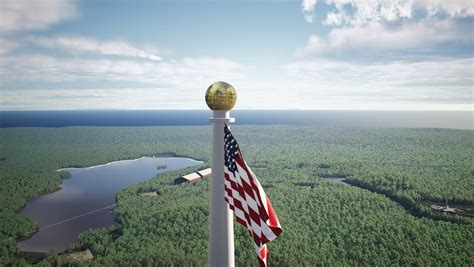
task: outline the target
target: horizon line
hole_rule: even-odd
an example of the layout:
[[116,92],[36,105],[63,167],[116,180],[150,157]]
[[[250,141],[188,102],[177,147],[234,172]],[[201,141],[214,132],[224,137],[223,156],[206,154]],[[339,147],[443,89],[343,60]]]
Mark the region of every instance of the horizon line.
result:
[[[474,113],[474,109],[233,109],[229,111],[381,111],[420,112],[469,112]],[[0,109],[0,112],[10,112],[35,111],[39,112],[52,111],[59,111],[57,112],[66,111],[206,111],[213,112],[209,109]]]

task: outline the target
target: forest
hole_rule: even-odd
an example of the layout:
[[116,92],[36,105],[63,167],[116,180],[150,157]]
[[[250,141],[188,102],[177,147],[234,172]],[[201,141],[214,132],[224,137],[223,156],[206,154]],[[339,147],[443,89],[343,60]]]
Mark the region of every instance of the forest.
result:
[[[474,265],[474,218],[435,212],[423,203],[427,201],[443,203],[446,198],[453,204],[474,205],[474,132],[467,130],[432,129],[369,128],[320,127],[313,126],[232,126],[232,131],[239,143],[246,160],[258,177],[271,201],[283,228],[283,234],[269,245],[271,266],[362,265]],[[55,128],[0,128],[0,243],[0,266],[44,266],[59,265],[58,252],[52,251],[37,263],[23,259],[16,247],[16,241],[27,236],[38,227],[32,219],[17,214],[29,199],[58,189],[62,179],[67,178],[68,172],[55,172],[59,168],[92,166],[116,160],[165,155],[189,157],[206,162],[197,167],[161,174],[145,182],[129,186],[117,194],[113,211],[117,224],[107,229],[92,229],[81,234],[78,242],[70,245],[69,251],[90,249],[94,256],[93,262],[71,264],[79,266],[199,266],[207,264],[208,229],[210,179],[191,185],[174,186],[173,181],[176,177],[210,165],[211,129],[206,126],[175,126],[171,127],[77,127]],[[250,238],[241,225],[235,224],[235,253],[237,266],[256,266],[257,262]],[[344,177],[351,186],[328,181],[328,177]],[[157,191],[159,197],[151,198],[140,197],[138,192]]]

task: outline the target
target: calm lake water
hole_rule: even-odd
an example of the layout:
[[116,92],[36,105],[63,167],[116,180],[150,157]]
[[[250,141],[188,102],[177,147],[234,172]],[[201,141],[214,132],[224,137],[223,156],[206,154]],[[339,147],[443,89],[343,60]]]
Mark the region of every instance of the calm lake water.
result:
[[[18,243],[18,248],[23,251],[47,252],[52,249],[61,250],[66,249],[69,243],[77,241],[78,235],[87,229],[105,227],[112,225],[114,221],[114,216],[107,207],[115,203],[115,194],[128,185],[138,183],[149,179],[159,173],[180,169],[202,163],[201,162],[186,158],[156,158],[145,157],[134,160],[128,160],[112,162],[105,165],[86,168],[72,168],[66,169],[72,174],[71,178],[64,180],[60,190],[28,201],[26,208],[19,213],[33,218],[38,224],[40,231],[34,234],[31,238]],[[158,170],[157,165],[166,164],[167,168]]]

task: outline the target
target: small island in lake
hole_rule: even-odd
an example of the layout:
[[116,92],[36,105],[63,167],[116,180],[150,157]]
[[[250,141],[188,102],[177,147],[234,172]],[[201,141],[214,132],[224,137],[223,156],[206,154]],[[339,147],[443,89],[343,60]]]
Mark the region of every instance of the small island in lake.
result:
[[167,168],[167,164],[160,164],[158,165],[157,165],[156,169],[159,170],[166,169]]

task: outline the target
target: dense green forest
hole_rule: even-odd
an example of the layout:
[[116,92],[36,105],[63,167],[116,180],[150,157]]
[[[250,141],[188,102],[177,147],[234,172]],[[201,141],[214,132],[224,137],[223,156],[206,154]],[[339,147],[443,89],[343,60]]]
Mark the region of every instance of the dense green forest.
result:
[[[283,234],[270,244],[270,264],[277,266],[314,266],[318,264],[348,265],[474,265],[474,219],[431,211],[422,201],[442,202],[446,198],[452,203],[474,205],[474,132],[465,130],[350,128],[295,126],[233,126],[233,133],[238,140],[247,161],[257,175],[272,202],[283,228]],[[115,160],[135,158],[146,155],[173,155],[190,157],[204,161],[209,166],[211,132],[209,127],[194,126],[190,127],[78,127],[56,128],[14,128],[0,129],[0,183],[0,236],[1,242],[0,265],[27,265],[16,250],[16,239],[26,235],[37,228],[33,220],[16,214],[25,204],[27,199],[56,189],[67,173],[54,171],[60,168],[97,165]],[[110,229],[95,229],[81,234],[79,242],[71,245],[71,250],[89,248],[96,258],[86,265],[98,266],[125,265],[130,266],[173,265],[206,265],[207,259],[209,192],[211,179],[192,185],[173,186],[171,181],[178,176],[203,167],[196,168],[166,173],[142,183],[130,186],[117,194],[117,205],[113,208],[118,225]],[[241,266],[253,266],[257,263],[251,241],[244,229],[236,224],[235,229],[236,265]],[[328,182],[324,177],[345,177],[352,186]],[[37,265],[49,266],[57,261],[53,251]],[[158,197],[152,198],[141,197],[136,193],[151,190],[158,191]]]

